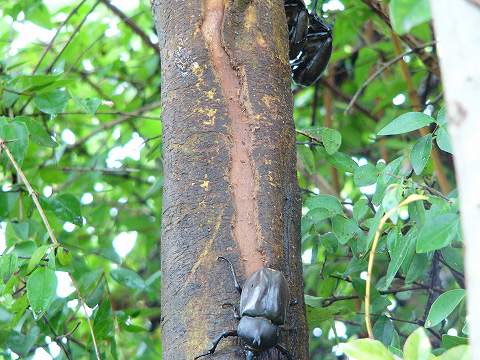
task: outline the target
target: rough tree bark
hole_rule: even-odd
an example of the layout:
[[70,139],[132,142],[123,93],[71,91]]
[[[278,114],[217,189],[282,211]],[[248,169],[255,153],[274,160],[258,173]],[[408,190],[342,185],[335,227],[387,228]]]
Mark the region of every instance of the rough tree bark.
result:
[[[300,204],[296,173],[295,134],[293,124],[286,20],[282,0],[153,0],[152,5],[160,40],[162,71],[164,166],[165,177],[162,246],[162,318],[163,359],[192,359],[206,350],[214,337],[225,330],[234,329],[237,324],[230,309],[222,309],[222,303],[239,301],[226,265],[216,260],[219,255],[232,260],[242,281],[262,265],[282,270],[288,279],[292,297],[300,302],[289,310],[288,326],[296,330],[284,333],[283,341],[297,360],[308,359],[308,335],[305,318],[299,232]],[[244,359],[237,340],[225,340],[218,349],[215,359]],[[263,359],[284,359],[276,351],[272,350]]]
[[480,152],[478,146],[480,131],[480,74],[479,70],[480,58],[480,34],[478,27],[480,20],[480,0],[463,0],[454,2],[447,0],[430,0],[438,44],[440,63],[445,91],[448,116],[448,127],[452,142],[460,202],[465,249],[467,300],[469,319],[469,333],[472,359],[480,359],[480,263],[478,259],[480,252],[480,246],[478,224],[480,217]]

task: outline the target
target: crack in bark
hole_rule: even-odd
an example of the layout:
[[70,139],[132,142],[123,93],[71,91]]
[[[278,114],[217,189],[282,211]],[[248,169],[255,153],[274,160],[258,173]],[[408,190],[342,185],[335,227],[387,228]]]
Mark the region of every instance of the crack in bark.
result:
[[237,71],[231,64],[229,55],[224,46],[222,33],[225,10],[224,0],[204,0],[204,17],[202,27],[202,32],[210,52],[210,56],[214,71],[219,81],[231,123],[231,131],[232,141],[230,179],[235,213],[232,226],[233,236],[240,251],[240,257],[244,262],[245,273],[248,276],[261,267],[265,265],[265,257],[260,248],[261,236],[257,213],[256,182],[253,160],[251,156],[254,140],[248,114],[248,107],[242,95],[245,91],[242,87],[242,81]]

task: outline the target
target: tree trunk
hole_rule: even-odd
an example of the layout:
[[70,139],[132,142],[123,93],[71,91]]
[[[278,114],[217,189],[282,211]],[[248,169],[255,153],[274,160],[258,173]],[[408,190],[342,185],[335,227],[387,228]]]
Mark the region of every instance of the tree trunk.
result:
[[480,151],[478,146],[480,131],[480,74],[479,70],[480,58],[480,33],[477,28],[480,23],[480,0],[463,0],[453,2],[449,0],[430,0],[436,34],[438,41],[440,62],[445,90],[448,115],[448,126],[454,152],[454,157],[461,209],[461,214],[465,248],[466,274],[468,293],[467,297],[469,318],[468,322],[472,359],[480,359],[480,263],[478,259],[480,252],[480,245],[478,227],[480,216]]
[[[300,204],[296,173],[295,135],[292,117],[292,102],[286,19],[282,0],[259,1],[251,0],[155,0],[152,4],[160,40],[162,67],[162,80],[164,167],[165,176],[162,245],[162,314],[163,360],[192,359],[208,349],[214,337],[226,330],[235,329],[237,324],[230,309],[223,309],[221,304],[240,302],[225,262],[217,262],[217,256],[224,256],[232,261],[242,282],[258,268],[265,266],[283,271],[289,283],[292,298],[298,299],[298,305],[290,307],[287,326],[296,329],[282,335],[282,341],[296,360],[308,359],[308,334],[305,319],[299,226],[300,220]],[[238,341],[227,339],[222,342],[213,359],[245,359]],[[271,350],[263,359],[285,359],[275,350]]]

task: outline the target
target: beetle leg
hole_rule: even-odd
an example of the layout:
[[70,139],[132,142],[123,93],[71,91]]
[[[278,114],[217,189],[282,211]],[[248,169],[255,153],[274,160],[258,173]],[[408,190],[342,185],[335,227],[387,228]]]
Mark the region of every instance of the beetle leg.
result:
[[233,276],[234,284],[235,287],[237,291],[241,294],[242,290],[241,286],[239,284],[233,264],[229,260],[221,256],[216,259],[218,260],[223,260],[227,262],[229,264],[232,276]]
[[278,344],[274,346],[276,347],[275,348],[280,351],[283,355],[285,355],[288,360],[293,360],[293,358],[290,353],[283,345]]
[[234,315],[234,317],[236,320],[240,320],[241,318],[241,317],[236,306],[234,304],[230,303],[224,303],[223,305],[222,303],[222,308],[224,308],[231,307],[233,311]]
[[312,14],[317,14],[317,4],[318,0],[313,0],[312,5]]
[[194,360],[198,359],[202,357],[214,354],[215,351],[220,341],[225,338],[230,337],[237,336],[237,331],[235,330],[229,330],[231,331],[226,331],[221,334],[216,338],[214,339],[212,343],[212,347],[205,353],[195,357]]

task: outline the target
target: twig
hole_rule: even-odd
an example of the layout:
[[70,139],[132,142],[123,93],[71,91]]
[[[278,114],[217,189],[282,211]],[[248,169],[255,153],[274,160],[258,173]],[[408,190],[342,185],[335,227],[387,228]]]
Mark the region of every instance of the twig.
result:
[[80,30],[84,24],[90,14],[93,12],[100,2],[100,0],[98,0],[87,13],[73,31],[69,38],[62,48],[52,61],[48,67],[45,72],[49,73],[58,60],[69,45],[73,40],[73,39]]
[[112,128],[118,125],[128,121],[133,117],[145,112],[152,110],[161,106],[161,101],[157,101],[146,105],[140,108],[135,111],[125,115],[123,115],[118,119],[112,122],[106,123],[99,127],[95,130],[81,138],[76,142],[68,147],[67,149],[70,150],[74,149],[82,145],[91,138],[99,133]]
[[[4,151],[7,156],[17,172],[18,175],[27,188],[30,195],[35,205],[46,228],[50,238],[55,247],[61,246],[57,239],[42,207],[35,192],[32,187],[25,175],[23,171],[18,164],[7,146],[4,139],[0,138],[0,149]],[[94,347],[98,360],[101,359],[99,350],[98,348],[93,330],[93,326],[89,317],[86,311],[86,307],[85,302],[81,294],[78,286],[73,276],[69,272],[69,276],[75,289],[77,295],[86,313],[87,322],[90,330]]]
[[73,15],[77,13],[78,9],[86,2],[86,0],[82,0],[69,14],[65,20],[61,23],[57,30],[55,34],[50,41],[40,57],[40,58],[31,73],[33,76],[43,61],[45,57],[52,47],[55,40],[59,34],[61,30],[68,22]]
[[[123,116],[134,117],[151,120],[161,121],[160,116],[150,116],[139,114],[129,112],[117,111],[99,111],[94,114],[96,116],[106,115],[115,116]],[[55,114],[58,116],[76,116],[81,115],[88,116],[92,116],[91,114],[83,112],[64,112]],[[25,116],[49,116],[48,114],[39,112],[37,113],[32,113]]]
[[[75,36],[79,31],[85,22],[88,17],[93,11],[96,7],[99,4],[100,0],[98,0],[84,17],[74,30],[67,41],[64,45],[60,51],[55,57],[45,71],[48,74],[59,59],[63,53],[72,41]],[[32,99],[32,97],[30,97],[21,108],[19,112],[20,114],[23,113],[26,108]],[[51,47],[52,46],[50,46],[49,51]],[[53,46],[53,41],[52,44]]]
[[[55,339],[58,339],[58,336],[55,330],[52,326],[48,320],[46,316],[43,316],[44,321],[54,336]],[[62,341],[57,341],[58,344],[65,354],[67,358],[67,359],[72,360],[71,354],[70,353],[65,347],[65,346]]]
[[320,144],[323,144],[323,142],[318,138],[302,130],[296,129],[296,133],[304,136],[310,139],[312,142]]
[[398,55],[389,61],[384,64],[371,75],[360,87],[356,92],[345,110],[346,114],[350,113],[351,110],[358,98],[368,86],[372,82],[386,70],[391,66],[401,60],[407,55],[417,52],[421,49],[434,45],[437,42],[433,41],[423,44],[422,46],[406,51],[399,55]]
[[[381,2],[377,0],[362,0],[365,4],[371,8],[385,23],[389,28],[393,30],[389,16],[385,11],[382,6]],[[436,58],[422,49],[419,51],[420,58],[425,65],[429,68],[430,72],[434,73],[435,75],[440,76],[440,71],[438,62]],[[400,39],[410,48],[413,49],[419,47],[419,40],[410,34],[400,35]]]
[[[320,83],[331,90],[337,99],[339,99],[348,104],[351,100],[351,98],[336,87],[328,82],[328,81],[322,78],[319,81]],[[375,122],[379,122],[379,117],[374,114],[369,110],[356,102],[353,105],[354,108],[371,119]]]
[[391,215],[397,211],[401,207],[416,201],[428,200],[428,197],[421,195],[416,194],[412,194],[393,208],[386,212],[380,221],[377,227],[372,245],[370,250],[369,257],[366,284],[365,307],[365,321],[369,337],[373,339],[374,338],[372,324],[371,325],[370,312],[371,288],[372,273],[373,271],[373,266],[375,255],[376,250],[382,230],[384,225]]
[[154,44],[150,39],[148,35],[130,18],[118,8],[114,5],[108,0],[99,0],[107,7],[116,15],[140,37],[146,45],[152,48],[155,52],[159,52],[158,44]]

